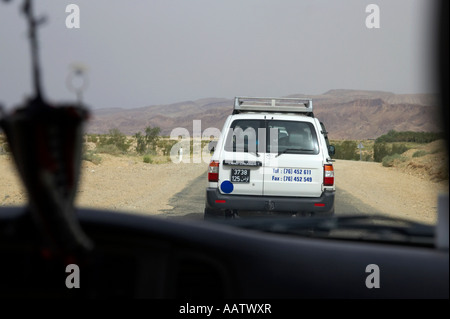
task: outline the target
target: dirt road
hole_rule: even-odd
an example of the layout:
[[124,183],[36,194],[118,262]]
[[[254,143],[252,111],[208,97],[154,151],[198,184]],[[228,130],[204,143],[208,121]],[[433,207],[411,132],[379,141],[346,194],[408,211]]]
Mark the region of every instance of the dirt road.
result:
[[[76,204],[81,207],[101,208],[122,211],[128,211],[144,214],[166,216],[180,216],[179,208],[184,207],[183,211],[198,211],[204,203],[203,192],[206,182],[205,174],[208,164],[204,162],[198,163],[168,164],[146,164],[139,158],[102,155],[102,163],[97,165],[84,161],[81,170],[82,174]],[[335,172],[337,187],[336,212],[340,214],[363,212],[378,212],[392,216],[402,217],[433,224],[436,220],[437,194],[448,192],[448,184],[438,183],[404,173],[394,168],[387,168],[378,163],[336,160],[335,165]],[[0,155],[0,206],[21,205],[26,202],[26,195],[20,183],[16,172],[8,156]]]
[[[173,218],[203,219],[203,213],[205,198],[205,189],[206,173],[196,178],[186,187],[180,192],[176,194],[170,199],[169,204],[173,209],[165,210],[158,216],[164,217]],[[340,188],[337,188],[335,204],[335,211],[337,215],[350,215],[373,214],[382,214],[376,208],[369,206],[347,192]]]
[[443,193],[448,193],[448,183],[441,182],[437,183],[412,175],[407,174],[393,167],[383,167],[381,163],[337,160],[335,163],[335,177],[338,188],[350,193],[355,198],[386,215],[395,217],[399,217],[429,223],[436,223],[437,199],[438,194]]

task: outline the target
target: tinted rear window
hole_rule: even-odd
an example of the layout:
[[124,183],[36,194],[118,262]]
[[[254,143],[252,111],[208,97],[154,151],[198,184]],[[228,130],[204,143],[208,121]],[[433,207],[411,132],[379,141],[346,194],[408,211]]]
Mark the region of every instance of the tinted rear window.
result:
[[257,152],[264,151],[265,127],[265,120],[236,120],[231,123],[227,136],[225,146],[225,150],[231,152]]
[[[309,122],[293,121],[271,120],[234,120],[230,126],[225,143],[225,150],[231,152],[266,152],[276,153],[288,150],[295,151],[295,154],[319,154],[319,149],[316,132],[313,125]],[[265,140],[270,141],[265,148]]]
[[319,149],[316,132],[313,125],[309,122],[293,121],[286,121],[273,120],[267,121],[267,125],[269,133],[269,142],[267,148],[267,152],[275,153],[282,152],[286,150],[296,150],[300,154],[319,154]]

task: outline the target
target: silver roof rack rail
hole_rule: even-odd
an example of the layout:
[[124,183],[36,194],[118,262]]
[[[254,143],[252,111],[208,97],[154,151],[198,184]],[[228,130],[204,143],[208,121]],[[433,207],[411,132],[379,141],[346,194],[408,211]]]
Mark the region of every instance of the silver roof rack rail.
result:
[[233,114],[244,112],[269,112],[292,113],[300,113],[311,116],[313,110],[312,99],[306,98],[279,98],[257,97],[235,97],[235,100]]

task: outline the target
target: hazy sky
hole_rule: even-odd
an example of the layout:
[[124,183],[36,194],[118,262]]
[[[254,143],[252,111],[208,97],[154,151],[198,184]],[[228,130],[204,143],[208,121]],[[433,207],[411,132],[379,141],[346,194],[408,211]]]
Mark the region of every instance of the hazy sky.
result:
[[[48,18],[48,23],[39,29],[40,51],[43,73],[44,93],[52,101],[75,100],[75,95],[67,89],[66,81],[72,63],[82,63],[88,67],[89,86],[84,94],[85,101],[93,108],[117,107],[128,108],[171,103],[210,97],[232,98],[237,95],[252,96],[281,96],[298,93],[309,94],[320,94],[332,89],[357,89],[390,91],[396,93],[423,93],[436,92],[433,72],[435,5],[431,0],[371,0],[367,1],[273,0],[69,0],[34,0],[37,15],[45,13]],[[0,3],[0,103],[9,108],[20,103],[32,92],[29,51],[25,20],[18,10],[23,0],[14,0],[8,4]],[[80,29],[66,29],[66,6],[72,2],[80,7]],[[380,9],[380,29],[366,27],[366,6],[370,4],[377,4]]]

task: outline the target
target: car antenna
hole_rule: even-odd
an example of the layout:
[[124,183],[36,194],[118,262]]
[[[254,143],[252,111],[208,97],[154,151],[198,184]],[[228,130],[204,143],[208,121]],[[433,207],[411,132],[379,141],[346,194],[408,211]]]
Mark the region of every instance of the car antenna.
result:
[[[83,231],[75,215],[74,202],[78,183],[81,160],[83,125],[88,118],[88,112],[80,103],[62,104],[51,104],[46,101],[43,95],[38,51],[37,28],[47,20],[43,17],[37,19],[33,15],[32,0],[24,0],[21,8],[26,18],[31,51],[34,95],[10,114],[1,113],[0,126],[5,133],[16,165],[28,194],[28,210],[41,231],[43,231],[51,249],[65,257],[76,257],[93,249],[93,244]],[[11,0],[2,0],[7,3]]]

